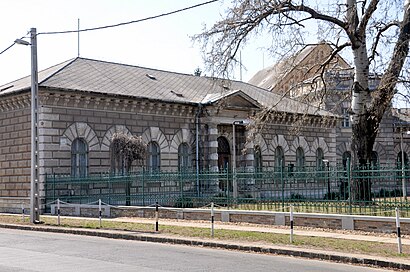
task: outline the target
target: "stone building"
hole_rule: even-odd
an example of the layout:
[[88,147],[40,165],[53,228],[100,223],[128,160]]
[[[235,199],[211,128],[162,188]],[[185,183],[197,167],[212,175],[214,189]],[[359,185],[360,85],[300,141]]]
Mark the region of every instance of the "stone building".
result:
[[[113,171],[114,162],[110,150],[112,135],[116,132],[141,136],[147,147],[147,156],[144,167],[153,170],[176,170],[189,167],[214,171],[231,167],[234,161],[238,167],[250,170],[262,167],[280,167],[291,164],[297,167],[321,165],[325,159],[336,163],[336,117],[330,113],[265,90],[247,83],[177,73],[82,58],[76,58],[39,72],[39,153],[40,197],[44,196],[45,174],[68,174],[72,176],[84,176],[94,173]],[[30,185],[30,78],[28,77],[0,86],[0,211],[18,212],[22,204],[28,205]],[[250,133],[245,124],[253,122],[253,117],[266,107],[273,106],[275,113],[260,133],[249,137]],[[236,149],[233,153],[233,130],[235,126]],[[298,132],[293,134],[292,129],[299,118]],[[236,159],[231,158],[236,152]]]
[[[353,82],[353,69],[338,53],[330,63],[328,59],[334,49],[328,44],[322,43],[315,45],[308,45],[296,54],[258,72],[250,79],[249,83],[275,93],[284,95],[291,98],[309,103],[342,117],[336,128],[336,159],[339,164],[346,164],[347,158],[351,156],[351,125],[349,113],[350,105],[350,88]],[[384,117],[380,126],[378,136],[375,143],[373,153],[373,164],[393,164],[401,160],[401,133],[408,130],[408,123],[405,114],[399,114],[398,110],[392,108]],[[410,151],[409,138],[404,134],[403,143],[404,155],[406,159]],[[378,83],[378,75],[371,75],[369,86],[370,90],[375,89]],[[320,66],[324,63],[328,63],[325,69]],[[323,82],[327,85],[325,90]]]

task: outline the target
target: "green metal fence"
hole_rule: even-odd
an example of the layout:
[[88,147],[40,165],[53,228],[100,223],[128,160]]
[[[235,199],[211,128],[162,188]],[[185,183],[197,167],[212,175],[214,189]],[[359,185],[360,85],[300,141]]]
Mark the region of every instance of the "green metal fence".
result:
[[218,172],[202,171],[197,175],[196,171],[154,172],[144,171],[121,176],[114,176],[107,174],[93,174],[83,178],[76,178],[65,175],[46,175],[46,203],[51,203],[58,198],[63,201],[71,203],[90,203],[100,199],[104,202],[113,205],[130,205],[147,206],[158,202],[161,206],[176,207],[201,207],[213,202],[217,205],[229,208],[259,210],[286,211],[290,204],[294,205],[295,211],[306,212],[381,215],[389,216],[394,214],[394,208],[399,207],[402,212],[402,216],[410,217],[410,203],[404,195],[403,190],[410,192],[410,180],[409,171],[403,171],[394,167],[385,166],[374,169],[369,168],[352,170],[341,167],[329,167],[319,170],[312,168],[305,168],[301,171],[288,168],[280,169],[264,169],[260,171],[253,171],[238,170],[234,173],[227,171]]

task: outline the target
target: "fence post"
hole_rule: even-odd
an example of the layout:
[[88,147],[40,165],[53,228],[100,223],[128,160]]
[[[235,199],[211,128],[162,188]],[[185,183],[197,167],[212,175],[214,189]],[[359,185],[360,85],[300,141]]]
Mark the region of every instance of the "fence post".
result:
[[99,226],[101,229],[102,225],[102,213],[101,204],[101,200],[100,198],[98,202],[99,204]]
[[58,197],[57,202],[57,216],[58,214],[57,222],[59,226],[60,224],[60,200]]
[[351,186],[351,168],[350,159],[348,156],[346,164],[347,173],[348,191],[348,196],[349,210],[349,214],[352,214],[352,203]]
[[282,160],[280,162],[280,174],[282,189],[282,211],[284,211],[285,200],[284,191],[285,190],[284,185],[284,175],[283,171]]
[[292,245],[293,241],[293,229],[294,225],[293,212],[293,205],[290,205],[290,242]]
[[180,194],[181,204],[181,208],[182,208],[186,207],[184,205],[185,200],[184,202],[183,189],[183,176],[182,176],[183,174],[180,170],[178,174],[179,176]]
[[211,202],[211,237],[214,238],[214,204],[215,203]]
[[229,174],[229,163],[227,163],[226,172],[226,190],[227,204],[228,210],[230,206],[230,197],[229,199],[230,194],[228,193],[230,193]]
[[141,179],[142,183],[142,206],[145,206],[145,187],[144,183],[145,181],[145,167],[143,167],[142,170],[142,175]]
[[395,210],[396,216],[396,223],[397,235],[398,249],[398,253],[401,254],[402,252],[401,234],[400,229],[400,217],[399,213],[400,213],[398,208],[396,206]]

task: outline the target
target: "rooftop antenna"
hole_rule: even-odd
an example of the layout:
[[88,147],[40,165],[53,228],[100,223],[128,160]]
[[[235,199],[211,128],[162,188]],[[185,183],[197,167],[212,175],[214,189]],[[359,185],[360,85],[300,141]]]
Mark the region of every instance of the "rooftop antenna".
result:
[[78,36],[77,34],[78,42],[77,46],[78,48],[77,57],[81,56],[80,55],[80,20],[78,17],[78,30],[77,32]]

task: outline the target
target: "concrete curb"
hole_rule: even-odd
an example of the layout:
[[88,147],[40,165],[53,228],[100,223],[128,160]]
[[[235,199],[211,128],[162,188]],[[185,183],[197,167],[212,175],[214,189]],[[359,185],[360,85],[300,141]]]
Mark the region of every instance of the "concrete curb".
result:
[[406,270],[410,270],[410,264],[378,259],[373,257],[367,257],[363,258],[359,257],[344,255],[338,255],[330,253],[318,252],[311,252],[301,249],[288,249],[276,247],[266,247],[235,244],[231,243],[215,242],[191,239],[166,237],[162,237],[157,234],[151,234],[131,233],[124,231],[96,230],[92,230],[73,228],[34,226],[26,225],[4,224],[0,224],[0,228],[47,232],[81,235],[117,239],[141,241],[147,242],[164,243],[183,245],[198,246],[251,252],[262,253],[291,256],[312,259],[332,261],[342,263],[357,264],[385,268]]

